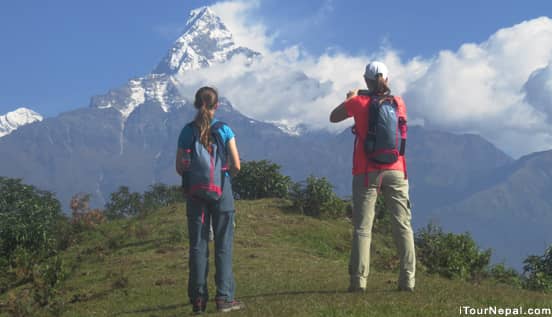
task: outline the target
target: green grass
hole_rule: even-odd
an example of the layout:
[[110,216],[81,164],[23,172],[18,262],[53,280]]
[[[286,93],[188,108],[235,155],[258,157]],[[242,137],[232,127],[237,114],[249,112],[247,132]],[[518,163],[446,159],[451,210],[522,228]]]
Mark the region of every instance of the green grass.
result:
[[[363,294],[351,294],[346,292],[348,285],[347,263],[351,237],[351,224],[346,220],[321,220],[294,214],[288,202],[279,200],[237,201],[237,222],[235,242],[234,268],[237,282],[237,297],[246,303],[246,310],[229,314],[243,316],[440,316],[459,316],[459,306],[483,307],[492,306],[505,307],[552,307],[552,296],[518,289],[486,280],[478,284],[425,274],[422,266],[418,273],[416,291],[412,293],[396,292],[397,262],[390,236],[381,228],[375,227],[372,254],[373,266],[367,291]],[[192,310],[187,300],[187,273],[188,249],[185,207],[181,204],[162,209],[143,218],[112,222],[82,234],[78,243],[62,254],[71,273],[64,284],[62,295],[66,304],[63,316],[189,316]],[[210,293],[214,293],[214,268],[211,260]],[[215,313],[213,301],[208,304],[207,313]],[[7,300],[5,293],[0,301]],[[4,311],[0,316],[8,316]]]

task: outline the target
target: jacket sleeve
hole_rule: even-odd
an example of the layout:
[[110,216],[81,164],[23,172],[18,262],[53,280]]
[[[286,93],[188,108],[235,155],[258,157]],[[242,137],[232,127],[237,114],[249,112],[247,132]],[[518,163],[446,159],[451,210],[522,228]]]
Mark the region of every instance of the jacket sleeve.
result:
[[397,107],[399,119],[399,127],[402,139],[406,139],[407,137],[407,130],[408,132],[407,123],[407,115],[406,106],[402,98],[398,96],[394,96],[396,104],[397,102]]
[[347,112],[348,117],[353,117],[358,113],[359,113],[362,106],[358,96],[357,96],[350,98],[344,102],[344,106]]

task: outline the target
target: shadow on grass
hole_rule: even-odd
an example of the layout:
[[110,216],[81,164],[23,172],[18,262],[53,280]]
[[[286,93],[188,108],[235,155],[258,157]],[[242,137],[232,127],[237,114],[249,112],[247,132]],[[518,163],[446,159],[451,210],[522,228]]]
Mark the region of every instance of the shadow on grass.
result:
[[285,204],[279,204],[277,205],[275,204],[271,207],[275,207],[279,209],[286,215],[305,215],[301,210],[290,201],[289,203]]
[[151,245],[155,246],[155,243],[160,243],[163,241],[160,239],[151,239],[147,240],[142,240],[124,244],[119,245],[116,250],[120,250],[126,248],[142,247],[143,246]]
[[[244,300],[249,299],[253,299],[269,297],[289,296],[312,295],[322,295],[345,294],[349,294],[354,295],[358,293],[351,293],[346,290],[308,290],[302,291],[301,290],[297,291],[277,292],[252,295],[247,295],[238,297]],[[191,304],[186,304],[161,305],[152,307],[147,307],[140,309],[130,311],[126,311],[120,312],[113,316],[120,316],[130,314],[152,313],[156,313],[165,312],[178,309],[189,306],[191,307]],[[391,290],[387,290],[369,290],[362,294],[375,293],[391,293],[395,291]]]
[[[358,293],[352,293],[346,290],[306,290],[304,291],[300,290],[298,291],[293,291],[277,292],[261,294],[240,296],[240,299],[253,299],[267,297],[289,296],[302,295],[324,295],[345,294],[349,294],[354,295]],[[368,290],[362,294],[375,293],[389,293],[394,291],[392,290],[383,289],[381,290]]]
[[131,314],[137,314],[154,313],[158,312],[157,313],[175,310],[183,307],[190,306],[192,306],[189,304],[175,304],[171,305],[160,305],[152,307],[148,307],[140,309],[129,311],[125,311],[114,314],[114,316],[119,316]]

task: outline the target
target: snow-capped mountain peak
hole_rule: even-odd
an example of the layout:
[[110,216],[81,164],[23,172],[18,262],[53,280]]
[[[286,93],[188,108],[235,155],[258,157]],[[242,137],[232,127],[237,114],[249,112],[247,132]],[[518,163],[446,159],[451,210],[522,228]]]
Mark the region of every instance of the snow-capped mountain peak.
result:
[[92,97],[90,107],[102,109],[107,108],[113,108],[120,112],[123,124],[135,109],[146,103],[159,105],[164,112],[169,112],[172,107],[177,107],[183,104],[184,100],[178,91],[176,78],[185,73],[215,64],[227,61],[237,54],[243,54],[251,59],[261,54],[236,44],[232,34],[220,17],[215,14],[209,7],[202,7],[198,9],[192,10],[186,23],[185,31],[175,42],[173,46],[151,74],[142,77],[131,79],[125,86],[111,90],[106,94]]
[[159,74],[175,74],[210,66],[215,63],[225,62],[233,56],[237,54],[244,54],[249,57],[259,55],[259,53],[247,48],[239,46],[234,40],[233,35],[218,15],[217,15],[208,7],[203,7],[198,9],[192,10],[188,19],[184,33],[178,38],[163,60],[159,64],[153,72]]
[[300,136],[304,134],[308,129],[306,125],[304,124],[298,123],[294,123],[284,119],[285,120],[270,121],[266,121],[266,122],[275,126],[283,132],[291,136]]
[[37,121],[42,121],[43,117],[39,114],[32,110],[24,107],[22,107],[13,111],[0,116],[0,138],[11,133],[20,127]]
[[220,23],[221,22],[219,17],[212,11],[210,7],[206,6],[205,6],[190,11],[189,17],[186,23],[187,26],[193,25],[197,20],[202,20],[205,22],[212,20],[216,21]]

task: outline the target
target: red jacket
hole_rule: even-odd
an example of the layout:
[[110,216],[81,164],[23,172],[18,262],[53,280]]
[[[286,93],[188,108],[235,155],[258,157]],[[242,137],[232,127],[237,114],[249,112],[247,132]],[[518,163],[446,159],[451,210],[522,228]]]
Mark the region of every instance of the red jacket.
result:
[[[346,110],[349,117],[354,117],[356,134],[353,158],[353,167],[352,171],[353,175],[364,174],[368,172],[383,170],[400,170],[404,172],[406,171],[406,162],[404,156],[399,156],[399,158],[396,162],[389,164],[379,164],[367,159],[367,157],[364,151],[364,140],[368,130],[368,117],[370,102],[370,96],[360,95],[348,99],[344,104]],[[406,122],[407,118],[406,107],[401,97],[395,96],[399,118],[402,118]],[[402,124],[400,127],[401,137],[406,138],[407,131],[406,124]]]

